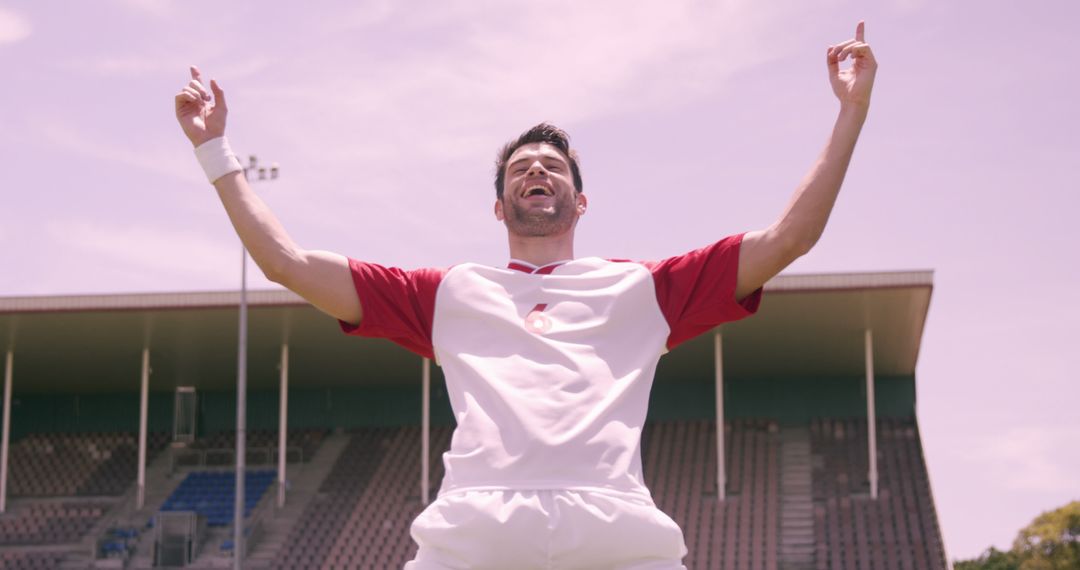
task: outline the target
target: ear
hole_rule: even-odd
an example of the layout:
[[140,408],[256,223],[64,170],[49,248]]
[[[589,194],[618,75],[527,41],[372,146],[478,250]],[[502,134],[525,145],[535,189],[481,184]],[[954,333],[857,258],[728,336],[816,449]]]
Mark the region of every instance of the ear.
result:
[[501,222],[504,221],[504,213],[502,201],[500,198],[497,198],[494,207],[494,213],[497,220]]
[[582,192],[578,192],[576,198],[576,206],[577,212],[579,217],[585,214],[587,207],[587,203],[588,201],[585,194]]

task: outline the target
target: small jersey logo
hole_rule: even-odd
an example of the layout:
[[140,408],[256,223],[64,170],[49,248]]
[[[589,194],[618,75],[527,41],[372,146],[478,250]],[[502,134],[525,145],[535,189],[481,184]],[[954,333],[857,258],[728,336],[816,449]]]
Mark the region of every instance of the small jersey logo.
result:
[[551,321],[543,312],[547,307],[547,303],[537,304],[526,316],[523,324],[527,330],[535,334],[543,334],[549,331],[552,325]]

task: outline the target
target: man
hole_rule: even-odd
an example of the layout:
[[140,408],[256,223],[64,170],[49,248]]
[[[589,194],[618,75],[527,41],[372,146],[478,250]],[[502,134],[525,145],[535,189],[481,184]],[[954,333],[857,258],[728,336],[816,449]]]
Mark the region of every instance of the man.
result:
[[[442,365],[457,423],[450,450],[444,454],[445,474],[438,498],[413,522],[412,534],[420,549],[406,568],[681,568],[686,549],[680,528],[655,506],[642,478],[639,442],[656,362],[666,350],[722,323],[755,313],[764,283],[814,246],[824,229],[866,117],[877,65],[859,22],[854,38],[828,48],[827,65],[832,88],[840,102],[839,116],[826,147],[778,220],[766,229],[730,236],[702,249],[657,262],[640,263],[574,257],[574,229],[588,207],[576,156],[565,133],[549,124],[538,125],[504,147],[497,163],[495,217],[506,225],[511,259],[504,269],[467,263],[447,269],[400,270],[354,260],[334,253],[302,249],[293,242],[263,202],[250,189],[223,136],[227,109],[224,91],[212,80],[213,105],[194,66],[190,83],[176,97],[176,115],[243,242],[268,278],[291,289],[340,322],[345,333],[388,338]],[[852,68],[841,70],[838,64],[851,56]]]

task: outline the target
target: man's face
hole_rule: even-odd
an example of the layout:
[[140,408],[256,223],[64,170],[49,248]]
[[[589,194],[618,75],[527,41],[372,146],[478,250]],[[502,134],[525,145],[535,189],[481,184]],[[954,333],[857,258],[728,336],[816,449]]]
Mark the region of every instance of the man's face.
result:
[[534,237],[561,235],[574,227],[578,217],[585,212],[586,200],[584,195],[575,191],[569,160],[555,147],[546,143],[530,143],[518,148],[507,162],[502,198],[495,203],[495,212],[497,219],[504,222],[511,233],[521,236]]

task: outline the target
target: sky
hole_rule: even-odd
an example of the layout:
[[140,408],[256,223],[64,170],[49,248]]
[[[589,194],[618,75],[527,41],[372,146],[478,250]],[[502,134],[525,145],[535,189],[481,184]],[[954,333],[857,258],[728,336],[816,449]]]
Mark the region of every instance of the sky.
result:
[[[234,150],[280,164],[282,176],[257,188],[299,245],[401,267],[445,266],[461,262],[506,263],[506,233],[493,216],[493,154],[502,143],[544,119],[566,128],[580,154],[590,208],[577,230],[576,254],[652,260],[693,249],[734,233],[767,227],[779,216],[829,136],[838,108],[826,78],[825,47],[851,37],[860,18],[880,65],[870,112],[830,224],[815,248],[785,271],[791,273],[933,269],[934,289],[917,369],[918,417],[944,539],[951,559],[974,557],[991,545],[1006,549],[1019,529],[1040,513],[1080,498],[1080,352],[1076,215],[1080,202],[1074,167],[1080,157],[1077,1],[945,1],[608,1],[394,2],[389,0],[301,2],[37,1],[0,2],[0,61],[6,80],[0,112],[0,296],[237,289],[240,245],[174,118],[173,101],[194,63],[223,86],[229,101],[228,135]],[[251,288],[273,287],[256,272]]]

